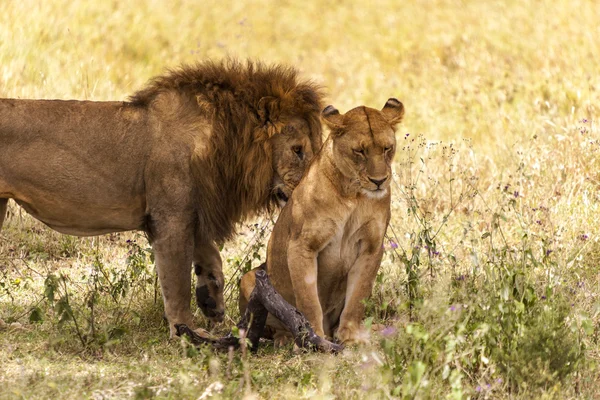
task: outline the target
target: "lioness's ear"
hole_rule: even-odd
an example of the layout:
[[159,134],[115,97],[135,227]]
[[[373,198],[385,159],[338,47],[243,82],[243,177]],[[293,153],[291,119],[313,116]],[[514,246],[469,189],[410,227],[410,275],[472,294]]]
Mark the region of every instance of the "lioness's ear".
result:
[[386,103],[382,109],[382,112],[386,120],[393,126],[401,122],[403,118],[405,110],[403,104],[398,100],[394,98],[389,98]]
[[343,115],[339,113],[337,109],[331,105],[329,105],[323,110],[321,115],[323,120],[328,127],[332,130],[337,130],[343,128]]
[[257,110],[260,119],[263,124],[267,124],[268,122],[275,123],[279,117],[280,112],[279,101],[277,98],[270,96],[265,96],[260,99],[258,103]]

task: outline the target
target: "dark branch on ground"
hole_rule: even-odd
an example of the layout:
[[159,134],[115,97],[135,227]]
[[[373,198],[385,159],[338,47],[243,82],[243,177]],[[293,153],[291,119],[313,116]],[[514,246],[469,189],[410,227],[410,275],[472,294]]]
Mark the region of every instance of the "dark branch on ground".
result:
[[[259,340],[263,333],[267,317],[269,313],[281,321],[291,333],[297,346],[304,349],[335,353],[342,350],[343,346],[329,341],[316,335],[309,322],[303,314],[287,302],[274,288],[264,270],[257,270],[255,287],[250,297],[247,308],[241,320],[237,325],[238,329],[246,332],[245,337],[249,340],[252,351],[257,351],[259,344]],[[231,347],[238,348],[240,344],[240,339],[231,334],[221,338],[208,338],[200,335],[185,325],[176,325],[178,336],[186,334],[194,345],[208,344],[219,350],[226,350]]]

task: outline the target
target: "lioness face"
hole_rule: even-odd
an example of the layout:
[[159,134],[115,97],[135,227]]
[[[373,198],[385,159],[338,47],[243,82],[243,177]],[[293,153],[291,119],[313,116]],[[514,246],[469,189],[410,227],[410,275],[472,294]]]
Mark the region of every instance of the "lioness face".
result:
[[317,149],[313,149],[311,141],[311,132],[308,123],[302,119],[293,119],[282,128],[280,132],[272,137],[273,161],[274,176],[273,181],[273,189],[272,194],[281,207],[287,202],[293,190],[297,186],[301,179],[314,154]]
[[389,99],[382,111],[366,107],[358,107],[342,115],[334,108],[330,106],[323,111],[323,118],[332,131],[334,159],[337,166],[343,175],[353,180],[356,190],[370,198],[381,198],[388,194],[391,177],[391,165],[396,149],[396,141],[394,127],[401,120],[404,113],[404,109],[401,103],[394,99]]

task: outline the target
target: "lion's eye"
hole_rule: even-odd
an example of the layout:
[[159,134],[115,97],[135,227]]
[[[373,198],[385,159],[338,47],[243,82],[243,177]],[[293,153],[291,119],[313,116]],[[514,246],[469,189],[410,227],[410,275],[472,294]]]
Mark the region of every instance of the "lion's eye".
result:
[[301,161],[304,157],[304,155],[302,146],[298,145],[297,146],[293,146],[292,148],[293,152],[300,158]]
[[353,152],[357,155],[362,156],[360,157],[365,157],[365,153],[364,149],[353,149]]
[[393,148],[392,146],[389,146],[384,148],[384,152],[386,153],[390,152]]
[[211,273],[208,274],[208,278],[218,289],[220,286],[220,284],[216,277]]

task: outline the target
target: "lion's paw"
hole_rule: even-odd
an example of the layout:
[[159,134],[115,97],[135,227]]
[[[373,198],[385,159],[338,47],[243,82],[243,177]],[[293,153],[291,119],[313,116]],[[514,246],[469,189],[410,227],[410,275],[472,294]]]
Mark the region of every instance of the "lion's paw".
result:
[[340,327],[336,332],[335,336],[339,341],[345,345],[353,345],[355,344],[360,345],[364,345],[369,343],[369,333],[365,330],[360,328],[346,327]]

